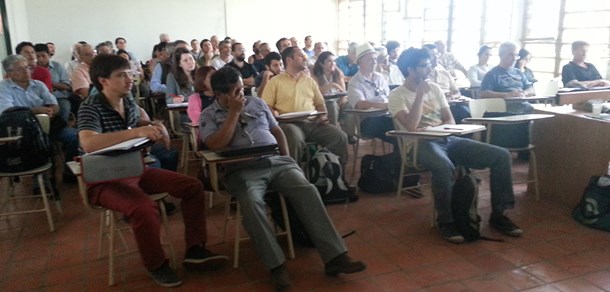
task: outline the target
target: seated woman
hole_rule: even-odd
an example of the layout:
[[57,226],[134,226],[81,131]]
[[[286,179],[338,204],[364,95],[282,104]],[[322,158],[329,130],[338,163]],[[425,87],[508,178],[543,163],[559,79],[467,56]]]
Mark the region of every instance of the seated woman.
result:
[[215,68],[210,66],[204,66],[197,69],[195,73],[195,77],[194,82],[195,93],[188,97],[188,105],[187,112],[191,122],[195,123],[199,123],[199,118],[202,111],[204,109],[215,101],[214,93],[211,87],[210,80],[213,73],[216,72]]
[[521,50],[520,48],[518,55],[519,55],[519,59],[515,62],[515,67],[523,72],[530,83],[534,83],[538,81],[534,76],[533,72],[529,67],[528,69],[527,65],[531,60],[532,56],[530,52],[522,48]]
[[179,103],[188,101],[188,97],[194,93],[193,83],[195,70],[195,61],[190,51],[185,48],[177,48],[174,52],[172,69],[170,73],[168,74],[166,82],[166,104]]
[[489,59],[491,55],[491,47],[486,45],[482,45],[477,53],[478,59],[478,64],[470,67],[467,73],[467,76],[470,82],[470,87],[480,87],[484,76],[492,68],[488,63]]
[[[335,60],[335,55],[331,52],[327,51],[321,53],[318,57],[314,65],[312,77],[317,83],[320,91],[323,95],[346,91],[345,78],[343,72],[336,67]],[[326,105],[328,112],[328,116],[331,124],[336,125],[338,124],[339,114],[339,110],[343,108],[347,103],[347,96],[344,96],[335,101],[327,101]]]

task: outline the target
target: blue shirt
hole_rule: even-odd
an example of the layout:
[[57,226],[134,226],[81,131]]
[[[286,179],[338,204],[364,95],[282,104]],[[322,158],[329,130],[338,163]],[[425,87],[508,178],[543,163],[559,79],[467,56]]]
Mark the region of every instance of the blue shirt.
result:
[[[49,63],[48,70],[50,71],[53,83],[63,83],[67,85],[71,85],[69,77],[66,71],[61,64],[55,61],[50,61]],[[59,98],[66,98],[70,96],[70,92],[65,90],[61,90],[53,89],[52,94]]]
[[[257,97],[246,96],[247,101],[242,112],[230,143],[229,146],[244,146],[256,143],[278,143],[270,130],[278,125],[278,123],[263,100]],[[220,105],[217,99],[215,102],[203,110],[200,119],[200,135],[201,141],[205,142],[208,137],[218,131],[227,118],[229,111]]]
[[481,91],[508,92],[523,90],[529,89],[532,85],[528,80],[524,73],[519,70],[513,67],[507,69],[497,66],[486,73],[482,81],[481,86]]
[[0,113],[4,112],[6,109],[17,106],[22,106],[30,108],[36,107],[40,107],[48,105],[57,105],[58,103],[56,97],[51,94],[45,84],[37,80],[30,80],[27,89],[24,89],[9,79],[0,80]]
[[341,56],[337,58],[336,58],[335,62],[337,67],[341,70],[343,71],[344,75],[349,77],[353,76],[358,72],[359,68],[360,67],[356,64],[351,64],[347,55],[343,56]]

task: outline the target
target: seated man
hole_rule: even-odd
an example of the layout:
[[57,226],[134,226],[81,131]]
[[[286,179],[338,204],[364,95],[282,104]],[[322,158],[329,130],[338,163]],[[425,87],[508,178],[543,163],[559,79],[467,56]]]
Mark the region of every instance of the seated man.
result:
[[438,63],[445,69],[454,77],[456,77],[456,70],[460,71],[465,75],[467,74],[467,70],[457,59],[452,53],[447,51],[447,48],[445,44],[442,40],[438,40],[434,42],[434,44],[438,51]]
[[610,86],[610,81],[602,79],[601,75],[593,64],[585,62],[586,56],[590,45],[586,42],[582,41],[576,41],[572,43],[571,49],[574,59],[562,67],[562,80],[565,87],[586,88],[601,86]]
[[258,142],[278,143],[281,156],[265,156],[253,161],[226,165],[225,184],[228,192],[237,198],[243,212],[243,225],[253,240],[255,247],[260,254],[265,265],[270,270],[273,283],[281,290],[291,284],[285,265],[284,255],[268,225],[264,197],[268,189],[272,189],[283,194],[293,207],[318,250],[325,265],[325,273],[330,276],[335,276],[341,273],[355,273],[365,269],[366,265],[359,261],[353,261],[347,255],[347,249],[342,239],[337,233],[323,205],[316,189],[306,178],[295,161],[288,156],[288,149],[285,136],[269,109],[261,99],[244,95],[242,82],[238,72],[231,67],[224,67],[212,75],[211,84],[217,100],[202,112],[200,124],[200,137],[204,144],[212,150],[230,146],[240,146],[249,145],[254,141]]
[[71,72],[70,79],[71,80],[73,93],[79,97],[84,100],[89,94],[90,89],[92,82],[90,77],[89,70],[92,60],[95,56],[95,53],[91,45],[87,44],[82,44],[78,49],[79,59],[81,63]]
[[[162,248],[160,238],[160,225],[159,214],[155,204],[148,198],[148,194],[153,193],[168,192],[172,197],[182,198],[181,207],[184,221],[186,253],[184,259],[185,267],[199,267],[205,264],[215,265],[226,261],[226,257],[218,256],[205,249],[206,237],[205,199],[203,185],[197,179],[170,171],[156,168],[146,168],[141,177],[136,179],[128,179],[89,186],[88,193],[91,203],[125,214],[130,220],[140,255],[149,275],[162,287],[173,287],[181,284],[181,280],[170,267]],[[82,150],[92,152],[133,138],[146,137],[152,140],[169,142],[167,131],[161,123],[151,123],[132,98],[127,98],[133,84],[129,61],[117,55],[101,55],[94,58],[91,67],[91,78],[99,92],[86,99],[79,110],[78,127]]]
[[[268,82],[261,97],[265,101],[276,116],[280,114],[303,111],[314,111],[327,112],[325,101],[314,79],[302,73],[306,68],[306,56],[299,47],[289,47],[283,51],[282,58],[286,71],[275,77]],[[347,136],[338,128],[329,124],[327,116],[323,115],[315,121],[299,121],[280,124],[282,129],[286,135],[289,152],[294,161],[302,162],[304,153],[307,148],[306,142],[314,142],[320,144],[339,156],[343,165],[347,163]]]
[[[377,53],[369,43],[364,43],[357,48],[357,56],[356,58],[359,69],[358,73],[349,81],[348,88],[348,108],[357,109],[363,109],[376,108],[387,109],[387,97],[390,91],[387,83],[381,74],[375,71],[376,59]],[[378,138],[388,143],[396,145],[396,139],[385,135],[386,132],[394,129],[392,118],[385,113],[377,113],[360,120],[360,125],[361,135],[365,137],[373,137]]]
[[[489,220],[490,226],[510,236],[521,236],[524,232],[504,215],[504,211],[513,207],[515,203],[512,184],[511,167],[511,157],[508,151],[499,147],[460,137],[451,136],[443,139],[433,140],[420,140],[418,150],[418,163],[432,173],[431,181],[435,207],[438,215],[437,220],[441,235],[450,242],[457,243],[463,242],[464,238],[455,227],[450,205],[455,166],[458,165],[480,169],[490,168],[490,177],[492,212]],[[448,106],[447,100],[439,86],[428,81],[431,68],[430,58],[427,50],[411,48],[402,53],[398,61],[398,65],[406,79],[404,84],[391,92],[389,98],[389,109],[401,130],[414,131],[428,127],[455,123]]]
[[167,76],[171,71],[171,63],[170,54],[168,51],[168,43],[162,42],[156,45],[157,55],[157,59],[154,66],[151,74],[150,89],[151,93],[161,94],[166,92],[166,86]]
[[344,74],[346,81],[347,81],[358,72],[358,65],[356,62],[356,50],[359,45],[358,43],[353,42],[349,44],[348,50],[348,54],[343,56],[338,57],[335,61],[336,65]]
[[16,54],[19,54],[25,57],[28,62],[28,66],[30,67],[31,77],[34,80],[38,80],[44,83],[51,92],[53,88],[52,85],[52,79],[51,74],[48,69],[38,65],[37,63],[36,52],[34,46],[31,42],[21,42],[15,47]]
[[68,100],[71,90],[71,86],[69,78],[65,70],[62,65],[55,61],[50,61],[50,52],[47,44],[38,43],[34,46],[36,53],[38,66],[46,68],[50,71],[52,80],[52,89],[51,93],[56,97],[60,108],[59,115],[64,121],[68,121],[71,108],[70,100]]
[[281,55],[276,52],[270,52],[263,58],[263,62],[265,70],[261,71],[257,77],[255,81],[256,88],[256,92],[259,97],[263,94],[265,86],[266,86],[270,79],[282,73],[282,64]]
[[[5,79],[0,82],[0,113],[11,107],[20,106],[28,107],[36,114],[47,114],[51,120],[51,131],[48,135],[53,139],[62,142],[65,153],[64,152],[65,161],[72,161],[74,157],[78,155],[78,141],[75,128],[66,127],[64,122],[58,115],[60,109],[56,97],[51,94],[46,86],[40,81],[31,79],[30,74],[31,67],[28,64],[27,60],[21,55],[10,55],[2,61],[3,70],[6,74]],[[63,182],[76,182],[75,178],[67,168],[64,168]]]
[[228,41],[223,40],[219,44],[219,55],[215,57],[211,60],[211,66],[215,68],[217,70],[223,67],[224,66],[228,63],[232,61],[233,56],[231,54],[231,43]]
[[[505,98],[518,97],[535,96],[534,88],[522,71],[514,67],[518,54],[519,48],[515,43],[509,42],[505,42],[500,45],[499,50],[500,63],[485,74],[481,84],[481,98]],[[518,101],[507,101],[507,111],[522,114],[532,113],[533,108],[529,102],[516,100]]]
[[226,65],[232,67],[239,71],[242,77],[244,84],[244,94],[250,96],[252,95],[252,87],[254,87],[255,79],[259,74],[259,73],[253,65],[245,61],[245,49],[242,43],[236,42],[231,47],[233,58],[233,60]]
[[[445,69],[442,65],[438,63],[439,59],[439,52],[435,44],[427,44],[423,46],[429,51],[431,65],[432,67],[429,80],[436,84],[440,87],[448,101],[452,101],[460,97],[461,94],[455,81],[450,72]],[[462,119],[471,117],[471,116],[468,104],[459,102],[450,102],[450,110],[457,123],[461,123]]]

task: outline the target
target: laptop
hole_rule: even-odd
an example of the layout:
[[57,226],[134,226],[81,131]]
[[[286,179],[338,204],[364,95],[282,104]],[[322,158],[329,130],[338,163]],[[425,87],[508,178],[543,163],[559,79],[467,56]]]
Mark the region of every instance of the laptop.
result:
[[219,155],[226,157],[250,156],[257,155],[261,155],[276,154],[278,151],[278,143],[256,143],[248,145],[233,147],[227,147],[213,151]]

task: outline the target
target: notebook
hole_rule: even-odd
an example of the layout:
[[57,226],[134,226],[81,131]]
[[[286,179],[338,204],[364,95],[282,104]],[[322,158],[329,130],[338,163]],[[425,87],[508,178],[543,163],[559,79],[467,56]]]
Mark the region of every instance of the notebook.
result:
[[248,145],[233,147],[227,147],[213,151],[217,154],[226,157],[230,157],[245,156],[258,155],[273,154],[277,153],[278,149],[278,144],[274,143],[256,143]]

